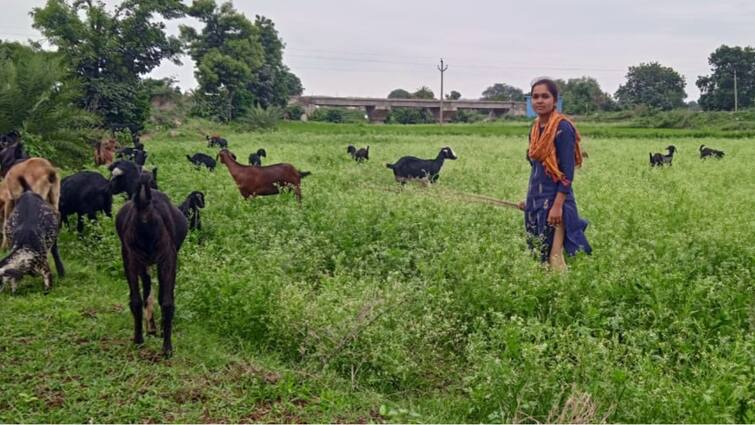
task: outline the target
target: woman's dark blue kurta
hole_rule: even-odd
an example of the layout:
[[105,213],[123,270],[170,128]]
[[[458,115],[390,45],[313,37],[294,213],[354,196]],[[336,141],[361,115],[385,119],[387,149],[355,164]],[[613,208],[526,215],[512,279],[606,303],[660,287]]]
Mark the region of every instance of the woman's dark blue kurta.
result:
[[584,233],[588,222],[579,217],[572,187],[574,179],[576,135],[573,126],[566,121],[562,120],[559,125],[555,142],[559,169],[563,172],[570,183],[566,185],[560,182],[555,182],[546,173],[542,163],[536,160],[529,160],[532,166],[525,209],[525,229],[529,233],[528,242],[531,249],[539,251],[541,261],[546,262],[549,257],[554,235],[554,228],[547,223],[548,212],[553,203],[558,192],[566,193],[566,197],[563,207],[563,224],[565,228],[564,248],[568,254],[573,256],[579,251],[583,251],[589,254],[592,250]]

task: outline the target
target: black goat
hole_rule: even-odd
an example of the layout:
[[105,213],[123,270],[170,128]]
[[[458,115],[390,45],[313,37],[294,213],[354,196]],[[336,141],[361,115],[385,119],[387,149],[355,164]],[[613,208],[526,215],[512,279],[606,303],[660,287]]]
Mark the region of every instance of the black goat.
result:
[[3,286],[9,281],[11,285],[11,292],[15,293],[17,282],[23,275],[28,274],[42,275],[46,292],[52,288],[52,275],[48,261],[48,252],[52,253],[58,275],[62,278],[65,273],[58,249],[57,240],[59,225],[59,213],[45,200],[39,194],[32,192],[29,185],[23,177],[19,177],[19,182],[24,191],[16,202],[15,207],[5,224],[11,243],[11,252],[0,261],[0,274]]
[[178,206],[179,209],[187,219],[189,223],[189,229],[192,230],[196,229],[201,231],[201,224],[200,209],[204,208],[205,206],[204,194],[199,191],[194,191],[189,194],[184,202]]
[[254,153],[250,154],[249,159],[249,164],[253,166],[258,166],[258,167],[262,165],[261,161],[261,157],[266,157],[266,153],[265,149],[259,149]]
[[356,149],[356,147],[352,145],[348,145],[347,149],[347,153],[351,155],[354,160],[360,163],[366,160],[369,160],[369,145],[365,148]]
[[212,172],[216,166],[216,160],[210,156],[203,153],[197,153],[192,156],[186,155],[187,159],[191,162],[196,166],[199,167],[202,165],[206,166]]
[[98,172],[83,171],[62,179],[59,208],[62,222],[68,225],[68,215],[77,214],[77,229],[78,233],[83,233],[83,216],[95,221],[97,212],[103,212],[107,217],[112,217],[112,198],[110,182]]
[[130,199],[136,191],[140,178],[142,174],[147,175],[151,180],[151,188],[158,189],[157,182],[157,167],[150,172],[144,170],[133,162],[124,160],[120,160],[113,163],[108,167],[111,173],[110,183],[111,189],[111,193],[114,195],[121,193],[126,193],[127,197]]
[[9,132],[4,134],[0,134],[0,149],[3,149],[15,143],[20,142],[21,138],[21,134],[17,130],[13,130]]
[[133,157],[134,155],[134,161],[138,166],[142,167],[145,165],[148,154],[145,150],[141,149],[135,149],[134,152]]
[[706,147],[704,146],[706,145],[700,145],[699,149],[700,153],[700,157],[701,159],[705,159],[711,157],[713,157],[719,159],[724,157],[725,153],[722,151]]
[[223,149],[227,149],[228,145],[228,144],[227,140],[216,135],[214,136],[205,136],[208,141],[208,147],[218,146],[219,148]]
[[21,142],[17,142],[8,146],[0,152],[0,176],[5,177],[12,166],[29,158]]
[[450,147],[443,147],[440,151],[435,160],[427,160],[421,159],[411,156],[406,156],[401,158],[393,164],[386,164],[386,167],[392,169],[396,180],[403,185],[409,180],[416,179],[424,180],[430,183],[435,183],[439,177],[439,173],[445,159],[455,160],[458,158]]
[[141,145],[142,148],[127,147],[119,149],[115,151],[116,158],[134,161],[138,165],[143,166],[146,162],[146,158],[148,157],[148,153],[143,149],[143,145]]
[[[172,322],[175,311],[174,294],[177,266],[178,252],[187,234],[188,223],[181,211],[174,207],[166,195],[150,188],[151,184],[150,177],[142,174],[137,185],[137,189],[132,198],[121,208],[116,217],[116,229],[121,242],[121,250],[124,268],[130,291],[130,307],[134,320],[134,344],[143,344],[142,319],[146,320],[147,334],[156,335],[156,329],[153,313],[154,296],[151,290],[151,279],[147,268],[152,265],[157,265],[159,287],[158,298],[162,315],[163,346],[162,350],[166,359],[172,355]],[[142,281],[143,297],[140,292],[139,277]]]
[[674,145],[671,145],[666,148],[668,152],[666,156],[659,153],[649,153],[650,167],[667,165],[671,166],[674,154],[675,154],[676,148]]

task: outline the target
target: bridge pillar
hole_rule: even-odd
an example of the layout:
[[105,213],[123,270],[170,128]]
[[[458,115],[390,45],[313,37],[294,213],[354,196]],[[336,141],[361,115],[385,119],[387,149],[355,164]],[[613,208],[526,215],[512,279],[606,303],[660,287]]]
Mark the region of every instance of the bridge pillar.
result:
[[490,109],[488,115],[488,120],[495,120],[508,113],[510,111],[507,109]]
[[386,106],[366,106],[365,109],[370,123],[378,123],[382,124],[386,121],[390,112],[390,107]]
[[[450,109],[444,108],[443,117],[443,123],[449,122],[455,118],[457,113],[457,108],[452,108]],[[440,122],[440,107],[433,108],[428,108],[432,113],[436,122]]]

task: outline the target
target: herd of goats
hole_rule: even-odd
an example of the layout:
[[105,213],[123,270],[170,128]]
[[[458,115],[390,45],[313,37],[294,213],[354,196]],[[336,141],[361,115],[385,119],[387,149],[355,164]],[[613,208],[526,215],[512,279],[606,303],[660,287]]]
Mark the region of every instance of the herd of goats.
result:
[[[114,140],[94,143],[94,161],[96,165],[106,165],[111,174],[109,180],[96,171],[82,171],[61,179],[58,171],[47,159],[27,156],[18,131],[0,135],[0,209],[4,223],[2,230],[2,248],[11,250],[0,262],[0,291],[8,282],[14,294],[19,279],[26,274],[43,276],[45,292],[51,289],[53,280],[47,254],[52,254],[59,278],[65,273],[57,245],[58,233],[63,222],[68,225],[68,216],[77,215],[77,232],[82,233],[84,217],[94,221],[99,211],[111,218],[113,196],[122,193],[129,199],[116,214],[115,227],[120,240],[123,264],[130,291],[130,307],[134,320],[134,342],[140,345],[144,342],[142,324],[146,323],[147,334],[157,335],[153,311],[154,302],[149,267],[156,265],[158,282],[158,300],[162,315],[163,354],[168,358],[172,353],[171,335],[174,310],[174,293],[178,252],[189,230],[201,229],[200,211],[205,205],[205,194],[197,191],[190,193],[182,204],[175,206],[157,186],[157,168],[150,170],[144,168],[148,154],[138,136],[133,137],[132,147],[119,148]],[[299,204],[301,200],[301,179],[310,174],[286,163],[263,166],[262,161],[268,154],[261,148],[249,156],[249,165],[241,164],[228,148],[228,141],[218,136],[207,136],[208,147],[219,147],[216,158],[200,153],[186,157],[193,165],[214,170],[217,159],[225,165],[244,198],[277,194],[285,187],[293,191]],[[387,166],[401,184],[414,180],[436,183],[444,161],[458,159],[451,147],[443,147],[435,159],[422,159],[407,155]],[[671,165],[676,148],[672,145],[667,148],[667,154],[650,154],[650,166]],[[350,144],[346,152],[359,163],[369,160],[369,146],[358,149]],[[725,153],[703,146],[699,148],[701,158],[722,158]],[[143,282],[140,294],[139,279]]]
[[[153,314],[154,298],[149,267],[156,266],[158,283],[157,296],[162,315],[163,355],[169,358],[172,354],[172,320],[175,312],[174,293],[178,252],[189,230],[201,228],[200,210],[205,206],[204,194],[197,191],[190,193],[184,202],[177,206],[157,188],[157,168],[146,170],[145,164],[148,154],[137,135],[133,138],[131,147],[119,147],[115,140],[97,142],[93,144],[95,165],[108,167],[110,179],[95,171],[81,171],[61,179],[59,172],[48,159],[27,156],[20,133],[14,131],[0,136],[0,209],[4,223],[2,229],[2,249],[11,249],[0,262],[0,292],[7,283],[15,294],[18,282],[24,275],[37,275],[43,278],[45,293],[52,289],[53,279],[47,255],[52,254],[58,276],[63,277],[65,272],[58,248],[58,233],[63,223],[69,225],[68,216],[77,215],[77,232],[83,232],[84,217],[94,221],[100,212],[111,218],[113,196],[122,193],[129,199],[116,214],[115,227],[120,240],[123,264],[130,291],[130,307],[134,320],[134,343],[142,344],[144,339],[142,326],[145,322],[148,335],[158,335]],[[208,146],[220,148],[215,159],[201,152],[187,157],[192,164],[214,170],[217,159],[225,165],[244,198],[277,194],[283,189],[291,189],[301,204],[301,179],[311,174],[285,162],[263,166],[262,159],[268,154],[261,148],[249,156],[249,165],[241,164],[228,148],[228,141],[218,136],[207,136]],[[435,159],[426,160],[408,156],[386,166],[392,169],[396,180],[403,184],[412,179],[435,182],[445,159],[458,159],[451,147],[443,147]],[[347,151],[356,162],[369,161],[369,146],[359,149],[349,144]]]

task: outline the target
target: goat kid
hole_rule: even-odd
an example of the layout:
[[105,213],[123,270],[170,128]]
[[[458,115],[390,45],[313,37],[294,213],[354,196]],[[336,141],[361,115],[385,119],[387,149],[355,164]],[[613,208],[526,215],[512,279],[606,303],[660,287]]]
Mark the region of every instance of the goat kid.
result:
[[650,166],[652,167],[668,165],[671,166],[674,154],[675,154],[676,148],[674,145],[671,145],[666,148],[668,153],[665,155],[658,153],[649,153],[650,162]]
[[210,156],[203,153],[197,153],[192,156],[186,155],[187,159],[193,164],[197,167],[199,167],[203,165],[207,167],[212,172],[216,166],[216,161]]
[[711,158],[715,158],[720,159],[724,157],[725,153],[722,151],[706,147],[704,145],[700,145],[699,150],[701,159]]
[[240,165],[235,159],[234,154],[226,149],[222,149],[218,154],[219,161],[226,165],[241,194],[245,199],[249,197],[272,195],[280,193],[280,187],[289,187],[294,191],[298,203],[301,204],[301,178],[306,177],[312,173],[304,171],[300,172],[292,164],[282,163],[261,167]]
[[223,149],[227,149],[228,145],[228,144],[227,140],[217,135],[212,135],[214,136],[205,136],[208,141],[208,147],[218,146],[219,148]]
[[178,206],[178,208],[185,216],[189,223],[189,229],[192,230],[196,229],[201,231],[201,224],[200,209],[204,209],[205,205],[204,194],[199,191],[192,191],[187,197],[183,203]]
[[[132,199],[123,206],[116,216],[116,229],[121,242],[121,252],[130,294],[130,307],[134,320],[134,343],[139,345],[144,342],[142,321],[146,320],[147,334],[156,335],[156,329],[153,313],[154,297],[148,268],[152,265],[157,265],[158,281],[158,301],[162,312],[163,354],[168,359],[172,354],[172,324],[175,311],[175,301],[174,294],[176,279],[178,252],[187,234],[188,223],[182,212],[172,205],[168,197],[161,192],[150,188],[152,182],[149,176],[141,175],[136,190]],[[140,292],[139,277],[142,281],[143,297]]]
[[48,261],[48,253],[52,253],[58,275],[61,279],[65,273],[63,264],[58,251],[57,240],[59,225],[59,214],[49,203],[38,194],[33,192],[23,176],[19,176],[17,181],[23,192],[16,202],[16,206],[6,221],[4,227],[12,244],[10,253],[0,261],[0,275],[2,279],[0,290],[10,281],[11,292],[15,293],[18,280],[26,274],[39,275],[43,277],[45,293],[51,289],[53,282],[52,275]]
[[249,165],[256,166],[260,167],[262,165],[261,162],[261,157],[266,157],[266,153],[265,149],[259,149],[254,153],[250,154],[249,159]]
[[359,163],[369,159],[369,145],[364,148],[356,149],[356,147],[352,145],[348,145],[347,149],[347,153],[349,153],[353,159]]
[[387,163],[386,167],[392,169],[394,174],[395,179],[403,185],[410,180],[421,180],[427,183],[434,183],[438,181],[440,171],[445,159],[456,160],[458,158],[451,148],[446,146],[442,148],[434,160],[429,160],[421,159],[411,156],[406,156],[401,158],[393,164]]

